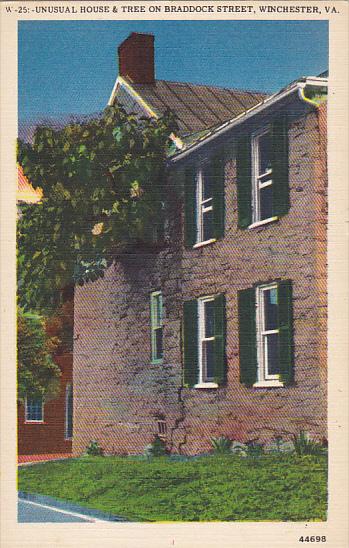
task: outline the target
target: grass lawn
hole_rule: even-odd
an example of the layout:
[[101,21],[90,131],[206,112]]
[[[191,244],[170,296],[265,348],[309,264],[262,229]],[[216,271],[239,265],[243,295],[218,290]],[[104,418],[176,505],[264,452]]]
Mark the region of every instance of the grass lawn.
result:
[[258,457],[220,456],[210,456],[184,461],[172,461],[166,458],[155,458],[150,461],[129,457],[82,457],[78,459],[34,465],[19,469],[19,490],[26,492],[48,495],[88,507],[104,511],[136,521],[269,521],[326,520],[327,496],[327,459],[323,456],[307,456],[302,458],[287,454],[275,454]]

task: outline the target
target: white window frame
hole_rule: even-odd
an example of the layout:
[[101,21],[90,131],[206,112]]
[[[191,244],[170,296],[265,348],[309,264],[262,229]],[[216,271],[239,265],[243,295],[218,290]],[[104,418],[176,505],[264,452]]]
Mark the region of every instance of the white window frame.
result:
[[[156,330],[162,327],[162,337],[163,335],[163,304],[162,293],[159,289],[158,291],[153,291],[150,295],[151,322],[151,364],[161,364],[163,361],[163,353],[161,358],[156,357],[157,352],[156,343]],[[157,319],[155,316],[155,307],[154,305],[155,299],[160,296],[161,298],[161,318],[159,325]],[[161,349],[164,350],[164,348]]]
[[209,197],[211,198],[204,199],[203,194],[203,174],[209,163],[208,159],[199,166],[196,175],[196,195],[197,197],[196,202],[197,232],[196,243],[193,247],[199,247],[217,241],[214,237],[204,241],[204,223],[203,221],[205,212],[213,211],[213,196]]
[[28,401],[32,400],[34,398],[29,398],[25,397],[25,423],[29,423],[40,424],[44,423],[44,401],[42,397],[41,400],[41,407],[42,411],[41,415],[41,419],[29,419],[28,416]]
[[[273,182],[272,173],[272,169],[268,169],[265,173],[259,175],[259,139],[270,132],[270,127],[266,126],[252,134],[251,142],[252,152],[251,156],[252,160],[252,182],[253,180],[252,189],[252,223],[249,228],[269,223],[278,219],[277,215],[265,219],[261,219],[260,196],[260,190],[269,186],[272,186]],[[262,182],[260,180],[268,176],[270,177],[266,181]]]
[[219,386],[213,382],[213,379],[209,378],[205,375],[204,367],[203,352],[203,346],[206,341],[215,341],[215,336],[207,337],[205,335],[205,302],[214,302],[215,298],[213,295],[209,296],[202,297],[198,299],[198,353],[199,375],[198,383],[195,386],[195,388],[216,388]]
[[[72,440],[72,436],[68,436],[68,393],[69,395],[68,389],[74,390],[71,382],[69,383],[67,383],[65,389],[65,440]],[[72,426],[73,424],[73,414],[72,416]]]
[[275,282],[256,287],[256,323],[257,345],[257,361],[258,365],[257,372],[257,382],[253,385],[257,387],[279,386],[283,386],[283,384],[280,380],[280,374],[268,374],[267,349],[267,344],[268,336],[274,334],[279,334],[280,330],[279,329],[267,330],[265,328],[265,316],[264,293],[266,290],[275,289],[278,291],[278,284]]

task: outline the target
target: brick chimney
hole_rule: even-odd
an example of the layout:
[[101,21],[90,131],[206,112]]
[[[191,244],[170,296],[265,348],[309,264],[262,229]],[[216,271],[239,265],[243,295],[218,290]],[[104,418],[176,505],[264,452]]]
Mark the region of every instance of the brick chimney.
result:
[[154,53],[154,35],[139,33],[131,33],[120,45],[118,48],[119,68],[119,75],[128,79],[133,83],[142,84],[152,84],[155,80]]

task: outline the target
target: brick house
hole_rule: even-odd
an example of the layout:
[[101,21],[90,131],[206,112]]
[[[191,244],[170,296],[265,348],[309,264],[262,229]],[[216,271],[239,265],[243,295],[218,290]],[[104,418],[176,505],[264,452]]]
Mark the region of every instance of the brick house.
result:
[[319,438],[327,435],[326,356],[326,188],[326,77],[301,78],[274,95],[155,80],[153,36],[133,34],[119,47],[119,75],[110,99],[143,115],[156,116],[170,107],[178,117],[179,135],[172,137],[178,147],[168,160],[165,239],[162,245],[134,249],[116,258],[104,278],[75,289],[74,399],[74,428],[73,453],[80,454],[93,438],[109,453],[139,453],[159,433],[172,451],[191,454],[209,450],[211,437],[223,435],[236,440],[269,440],[278,434],[286,438],[302,429]]
[[[55,398],[45,402],[41,399],[25,399],[24,403],[18,401],[17,410],[17,447],[19,456],[39,454],[70,453],[72,449],[72,423],[73,417],[72,410],[73,400],[72,373],[73,359],[72,352],[65,351],[53,357],[61,372],[59,395]],[[24,174],[21,166],[18,166],[17,200],[18,216],[21,216],[21,204],[33,204],[33,207],[41,201],[43,194],[41,189],[34,189],[30,182]]]

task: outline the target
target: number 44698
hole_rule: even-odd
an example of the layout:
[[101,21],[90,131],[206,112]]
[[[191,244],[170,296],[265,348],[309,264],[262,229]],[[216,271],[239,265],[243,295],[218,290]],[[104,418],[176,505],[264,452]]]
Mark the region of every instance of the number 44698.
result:
[[299,542],[326,542],[326,536],[302,536],[299,538]]

